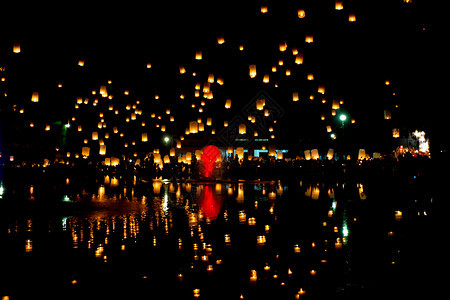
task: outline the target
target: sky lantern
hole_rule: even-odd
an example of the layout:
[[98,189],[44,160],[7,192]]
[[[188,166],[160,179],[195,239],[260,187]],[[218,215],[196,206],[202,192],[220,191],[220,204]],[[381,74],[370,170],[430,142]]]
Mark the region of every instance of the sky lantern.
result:
[[400,129],[398,128],[393,128],[392,131],[392,137],[395,138],[399,138],[400,136]]
[[36,91],[32,93],[31,101],[36,103],[39,102],[39,92],[36,92]]
[[251,78],[255,78],[257,74],[256,69],[256,65],[249,65],[249,75]]
[[318,160],[320,158],[319,154],[318,149],[312,149],[311,152],[311,158],[315,160]]
[[348,20],[350,22],[356,22],[356,15],[352,13],[350,15],[349,13]]
[[180,65],[179,68],[179,73],[181,74],[185,74],[186,72],[186,70],[184,66],[182,65]]
[[299,65],[302,64],[303,64],[303,55],[302,53],[298,53],[296,56],[295,60],[295,64]]
[[262,14],[264,14],[268,12],[268,6],[266,4],[262,4],[260,10]]
[[265,74],[267,75],[264,75],[263,80],[264,83],[269,83],[269,74]]
[[78,62],[78,66],[83,67],[84,67],[85,63],[85,61],[80,59]]
[[90,152],[90,148],[88,147],[82,147],[82,156],[85,157],[89,157]]
[[313,40],[313,35],[309,35],[311,34],[305,36],[305,42],[308,43],[313,43],[314,39]]
[[230,109],[231,107],[231,99],[227,99],[225,103],[225,107],[226,109]]
[[295,102],[299,101],[299,96],[298,92],[293,92],[292,96],[292,100]]
[[13,53],[16,53],[17,54],[21,52],[21,50],[20,43],[14,43],[13,48]]
[[311,151],[309,150],[304,150],[305,161],[306,160],[310,160],[311,158]]
[[196,121],[192,121],[190,122],[189,123],[189,132],[193,134],[198,132],[198,122]]
[[335,1],[335,10],[343,10],[344,6],[343,8],[343,1]]
[[329,147],[327,154],[327,158],[328,160],[332,160],[334,156],[334,149],[330,148]]
[[239,127],[239,134],[246,134],[246,125],[244,124],[240,124]]
[[256,109],[259,110],[263,110],[265,105],[265,99],[257,99],[256,102]]
[[224,37],[223,36],[219,36],[218,38],[217,36],[217,42],[220,46],[221,45],[225,43]]
[[197,52],[196,50],[195,59],[198,60],[202,60],[202,52],[203,51],[199,50]]
[[98,132],[92,132],[92,140],[98,140]]
[[283,41],[279,43],[279,51],[282,52],[286,51],[287,47],[287,45],[286,41]]
[[142,133],[141,138],[142,142],[148,142],[148,134],[146,133]]
[[106,145],[100,145],[99,150],[99,155],[106,155]]
[[304,9],[298,9],[297,12],[298,18],[302,19],[306,17],[306,14]]

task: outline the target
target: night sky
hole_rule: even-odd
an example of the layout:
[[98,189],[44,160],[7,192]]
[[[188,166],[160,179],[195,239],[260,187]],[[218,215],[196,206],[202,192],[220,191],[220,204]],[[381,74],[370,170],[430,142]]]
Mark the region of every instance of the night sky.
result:
[[[19,120],[11,111],[11,106],[27,107],[32,91],[38,90],[40,94],[39,108],[26,109],[20,121],[39,120],[44,123],[59,120],[66,122],[72,117],[75,97],[89,95],[90,91],[111,80],[117,94],[129,89],[131,96],[141,101],[144,111],[164,111],[170,107],[176,121],[168,131],[175,135],[183,134],[190,120],[197,120],[198,113],[189,109],[191,103],[197,100],[192,96],[196,82],[205,82],[210,72],[224,79],[224,85],[214,87],[214,99],[208,103],[204,116],[213,116],[217,133],[225,120],[234,118],[261,91],[267,93],[284,111],[278,122],[280,144],[297,149],[312,147],[317,144],[328,147],[324,124],[319,118],[322,113],[329,114],[331,102],[335,98],[345,101],[340,108],[356,121],[351,139],[356,146],[378,151],[379,144],[389,139],[392,127],[400,127],[405,134],[416,129],[426,130],[436,150],[446,144],[444,122],[446,111],[442,108],[445,101],[445,72],[448,62],[444,55],[446,47],[436,9],[431,1],[343,1],[344,10],[335,10],[335,0],[319,1],[186,1],[178,3],[160,1],[156,3],[112,2],[94,6],[90,3],[76,2],[56,6],[39,4],[23,7],[16,5],[3,11],[0,23],[3,32],[0,41],[0,63],[6,67],[6,79],[1,91],[7,91],[9,97],[2,97],[3,131],[10,131],[11,126]],[[303,65],[295,65],[292,47],[305,55]],[[318,85],[325,85],[327,103],[322,105],[317,90]],[[392,110],[393,118],[388,125],[382,116],[385,109]],[[257,78],[251,79],[248,73],[251,63],[257,66]],[[12,51],[13,43],[21,43],[21,53],[15,55]],[[232,110],[224,110],[225,99],[233,99]],[[271,69],[280,59],[285,62],[274,74]],[[305,19],[297,18],[297,9],[305,9]],[[279,42],[287,42],[287,51],[279,52]],[[202,50],[203,58],[200,62],[194,59],[197,50]],[[315,38],[312,44],[305,43],[305,36],[311,34]],[[299,91],[300,101],[292,103],[292,94]],[[348,22],[349,13],[356,15],[356,22]],[[262,82],[264,74],[270,74],[270,83]],[[179,74],[179,65],[186,67],[187,74]],[[314,81],[305,80],[308,73],[314,73]],[[86,61],[83,68],[76,66],[79,59]],[[268,13],[261,13],[261,5],[267,5]],[[225,41],[221,46],[216,41],[221,35]],[[283,76],[286,69],[291,69],[291,76]],[[57,83],[63,83],[63,88],[57,89]],[[315,100],[307,99],[314,92]],[[186,94],[185,99],[180,99],[179,94]],[[241,44],[245,50],[238,51]]]

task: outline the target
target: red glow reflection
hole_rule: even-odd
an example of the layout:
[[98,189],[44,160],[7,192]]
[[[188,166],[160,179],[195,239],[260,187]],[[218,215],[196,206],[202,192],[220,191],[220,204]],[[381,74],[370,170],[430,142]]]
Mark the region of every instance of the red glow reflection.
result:
[[214,195],[213,186],[209,184],[208,184],[206,185],[205,185],[200,196],[199,204],[200,208],[205,216],[207,218],[212,220],[217,218],[217,217],[221,210],[222,204],[220,200],[215,198]]

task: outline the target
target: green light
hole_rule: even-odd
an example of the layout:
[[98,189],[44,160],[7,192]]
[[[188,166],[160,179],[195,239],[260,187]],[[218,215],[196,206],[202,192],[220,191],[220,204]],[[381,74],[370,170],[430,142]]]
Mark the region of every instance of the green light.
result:
[[343,114],[342,113],[339,117],[340,120],[344,122],[347,118],[347,116]]
[[164,136],[164,142],[167,143],[171,140],[170,139],[167,135],[165,138]]
[[65,126],[66,128],[70,128],[71,125],[68,123],[69,124],[65,124]]
[[336,139],[336,137],[335,133],[331,133],[330,136],[331,139]]

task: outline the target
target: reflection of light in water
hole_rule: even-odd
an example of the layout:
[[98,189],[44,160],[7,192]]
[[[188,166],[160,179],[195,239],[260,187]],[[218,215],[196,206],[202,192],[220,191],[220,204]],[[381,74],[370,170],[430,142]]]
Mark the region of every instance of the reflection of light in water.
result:
[[2,182],[0,182],[0,199],[4,198],[3,197],[3,195],[5,191],[4,187]]
[[69,218],[65,217],[62,217],[61,222],[62,230],[65,231],[67,230],[67,219]]
[[167,215],[169,207],[168,208],[169,198],[168,191],[169,190],[165,189],[164,194],[162,206],[162,210],[164,215]]

